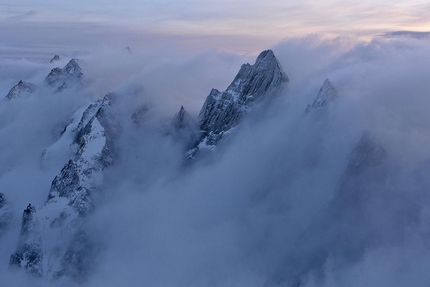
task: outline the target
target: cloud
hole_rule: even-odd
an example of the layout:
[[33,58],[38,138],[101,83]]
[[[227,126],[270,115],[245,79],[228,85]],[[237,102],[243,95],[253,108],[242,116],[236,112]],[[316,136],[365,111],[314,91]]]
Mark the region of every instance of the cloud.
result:
[[[3,274],[19,234],[20,214],[29,201],[41,206],[48,193],[50,182],[61,167],[61,159],[47,169],[41,169],[39,158],[42,151],[56,141],[55,128],[65,122],[73,111],[112,90],[120,96],[116,113],[124,128],[116,143],[118,152],[115,164],[105,170],[105,182],[96,194],[96,210],[85,223],[86,232],[101,247],[95,271],[87,286],[272,286],[280,286],[299,281],[306,286],[403,286],[409,282],[424,287],[427,281],[428,230],[429,182],[427,178],[430,137],[428,66],[430,43],[424,38],[375,39],[369,43],[355,42],[347,38],[329,40],[314,35],[304,38],[294,38],[278,44],[273,49],[290,82],[279,97],[251,112],[237,129],[221,141],[214,153],[192,165],[184,166],[185,142],[168,134],[166,126],[182,103],[195,116],[211,88],[226,89],[243,62],[253,62],[254,58],[210,51],[195,56],[172,49],[137,52],[131,55],[112,47],[97,47],[81,58],[86,88],[84,93],[73,91],[63,94],[54,94],[44,88],[30,98],[0,105],[0,189],[13,202],[16,221],[9,237],[0,239]],[[364,130],[368,130],[387,151],[386,162],[362,177],[344,180],[344,174],[349,154]],[[3,60],[11,69],[0,69],[3,76],[2,89],[21,78],[40,84],[50,64]],[[325,109],[305,114],[306,104],[311,104],[326,77],[331,80],[340,97]],[[340,187],[344,181],[355,184],[350,190],[358,190],[357,201],[351,207],[342,196],[346,191]],[[144,104],[150,107],[137,126],[129,115]],[[8,273],[10,286],[18,278]]]
[[37,14],[37,11],[33,10],[26,12],[21,14],[8,17],[2,20],[5,22],[18,22],[29,19]]

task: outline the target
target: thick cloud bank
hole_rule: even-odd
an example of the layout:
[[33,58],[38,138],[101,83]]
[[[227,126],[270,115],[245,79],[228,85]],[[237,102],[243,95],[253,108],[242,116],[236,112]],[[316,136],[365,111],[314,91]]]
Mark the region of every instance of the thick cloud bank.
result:
[[[279,96],[254,108],[230,134],[222,139],[213,152],[191,163],[185,161],[189,137],[173,133],[171,125],[173,116],[183,104],[192,117],[196,117],[211,88],[225,89],[244,62],[253,63],[253,58],[226,54],[206,53],[191,57],[174,54],[140,53],[130,54],[101,50],[81,58],[84,87],[56,93],[41,84],[45,75],[55,66],[68,63],[39,63],[2,60],[0,90],[5,95],[21,79],[40,86],[31,96],[1,101],[0,107],[0,191],[8,201],[14,219],[5,233],[0,235],[0,286],[47,286],[48,282],[24,276],[22,271],[9,270],[9,257],[16,250],[21,224],[21,215],[28,202],[41,207],[47,197],[52,180],[67,160],[67,151],[57,153],[56,157],[43,160],[41,154],[58,139],[74,112],[111,91],[118,95],[115,117],[121,125],[121,132],[115,141],[114,163],[104,170],[104,179],[94,196],[94,211],[86,217],[83,228],[98,249],[91,272],[83,286],[304,286],[428,286],[430,279],[427,268],[430,260],[430,179],[430,41],[423,39],[377,39],[369,43],[352,43],[347,38],[330,41],[311,37],[286,41],[272,48],[289,80]],[[305,112],[307,106],[313,102],[326,78],[330,79],[339,96],[325,107]]]

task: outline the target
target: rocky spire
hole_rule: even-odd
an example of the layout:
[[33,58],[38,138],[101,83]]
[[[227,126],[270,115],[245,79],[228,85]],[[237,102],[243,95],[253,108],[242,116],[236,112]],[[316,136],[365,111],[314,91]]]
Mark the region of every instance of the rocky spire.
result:
[[315,109],[326,106],[327,105],[338,97],[336,90],[334,88],[329,80],[330,79],[326,79],[319,91],[312,105],[308,105],[306,111],[311,111],[309,110]]
[[183,106],[182,105],[179,111],[175,116],[173,122],[173,126],[178,130],[185,128],[188,126],[189,126],[189,122],[191,119],[190,115],[188,114]]
[[191,158],[202,148],[213,148],[226,132],[239,124],[242,118],[249,110],[254,105],[273,95],[280,90],[282,83],[286,82],[289,80],[282,70],[276,58],[271,50],[266,50],[259,55],[254,65],[246,64],[242,66],[234,80],[224,92],[213,89],[207,98],[199,114],[198,121],[198,127],[199,131],[195,141],[192,145],[187,157]]

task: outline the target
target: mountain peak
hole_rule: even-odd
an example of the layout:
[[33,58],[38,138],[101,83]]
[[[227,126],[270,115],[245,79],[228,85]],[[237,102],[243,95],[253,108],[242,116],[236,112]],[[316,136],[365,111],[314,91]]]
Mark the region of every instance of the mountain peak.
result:
[[82,75],[80,65],[79,67],[78,60],[74,58],[72,58],[64,68],[63,70],[69,74],[73,75],[75,74],[80,77]]
[[226,133],[239,124],[245,114],[256,104],[278,93],[281,88],[283,83],[288,82],[288,78],[284,73],[276,58],[271,50],[265,50],[258,56],[254,65],[246,64],[242,65],[237,75],[227,89],[223,92],[212,89],[205,102],[199,114],[199,133],[191,149],[188,153],[187,158],[191,158],[202,148],[212,149],[222,137]]
[[315,109],[326,106],[331,102],[338,98],[337,92],[331,83],[328,78],[324,81],[324,82],[317,95],[312,105],[308,105],[306,112],[311,111],[309,110]]
[[46,82],[51,86],[57,88],[57,93],[71,86],[74,86],[78,84],[82,84],[81,79],[83,75],[81,68],[78,63],[78,60],[73,58],[66,65],[63,69],[57,68],[52,69],[45,79]]
[[313,109],[314,108],[325,106],[332,101],[338,97],[337,93],[333,86],[329,80],[330,79],[326,79],[321,87],[315,100],[312,105]]
[[173,125],[177,130],[182,129],[188,126],[191,119],[191,117],[187,112],[183,106],[182,105],[179,111],[175,116],[173,121]]
[[11,100],[9,99],[18,98],[24,96],[28,96],[36,90],[37,88],[34,84],[20,80],[15,86],[11,88],[11,89],[8,93],[5,98]]
[[54,57],[50,60],[50,64],[51,63],[61,60],[60,59],[59,55],[54,55]]

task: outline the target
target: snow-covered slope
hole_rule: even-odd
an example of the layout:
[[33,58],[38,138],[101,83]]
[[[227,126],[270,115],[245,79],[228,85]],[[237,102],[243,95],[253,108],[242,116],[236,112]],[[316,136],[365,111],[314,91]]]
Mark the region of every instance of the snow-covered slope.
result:
[[[29,205],[24,211],[20,238],[17,250],[11,257],[9,265],[26,269],[32,274],[47,280],[59,279],[64,276],[70,277],[76,281],[84,280],[86,274],[91,267],[91,248],[92,244],[80,228],[83,219],[93,210],[92,195],[101,183],[103,178],[103,169],[112,164],[112,158],[108,142],[106,128],[110,129],[114,120],[109,118],[112,95],[109,94],[102,99],[90,105],[83,111],[78,111],[81,117],[75,115],[63,135],[59,140],[45,155],[55,150],[57,145],[65,148],[64,142],[72,138],[69,149],[73,151],[73,155],[64,166],[60,173],[54,178],[45,204],[39,208]],[[79,122],[74,121],[80,118]]]

